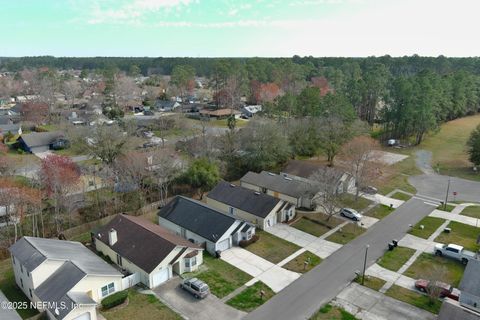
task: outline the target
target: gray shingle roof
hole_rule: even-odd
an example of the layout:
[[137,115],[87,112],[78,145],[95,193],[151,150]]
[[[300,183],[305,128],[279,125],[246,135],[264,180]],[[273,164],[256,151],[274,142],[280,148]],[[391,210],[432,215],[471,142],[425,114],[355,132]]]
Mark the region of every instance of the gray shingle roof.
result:
[[262,172],[258,174],[254,172],[249,172],[241,178],[241,182],[243,182],[261,187],[287,195],[298,198],[307,194],[310,187],[306,182],[304,182],[283,177],[283,176],[271,173],[266,171],[262,171]]
[[74,301],[66,294],[86,276],[86,274],[71,262],[67,261],[38,287],[35,291],[35,295],[43,302],[56,303],[59,307],[61,302],[65,303],[65,308],[58,308],[59,315],[56,314],[53,306],[49,309],[58,319],[62,319],[74,308]]
[[440,310],[437,320],[480,320],[480,315],[474,311],[468,309],[461,306],[458,302],[448,298],[445,298]]
[[62,137],[64,137],[64,133],[60,131],[54,131],[50,132],[36,132],[22,135],[19,139],[22,139],[27,146],[32,147],[43,146],[51,144],[55,139]]
[[158,215],[163,218],[192,232],[200,236],[213,242],[217,242],[236,221],[236,220],[201,202],[186,198],[181,196],[177,196],[159,211]]
[[31,272],[46,259],[55,259],[68,261],[72,261],[79,269],[88,274],[94,275],[117,276],[121,274],[111,266],[80,243],[78,242],[30,237],[23,237],[10,247],[10,252]]
[[471,259],[468,263],[461,281],[459,288],[462,292],[464,291],[476,296],[480,297],[480,261],[475,259]]
[[[177,246],[200,249],[200,247],[180,237],[161,226],[152,223],[142,218],[125,215],[121,214],[116,216],[111,222],[104,226],[95,233],[96,238],[110,247],[116,252],[136,265],[148,273],[152,272]],[[117,233],[117,242],[112,246],[109,245],[109,237],[108,233],[113,228]]]
[[259,217],[264,218],[268,215],[281,200],[266,194],[257,192],[240,186],[236,186],[222,181],[212,190],[208,193],[207,197],[233,207],[247,212]]

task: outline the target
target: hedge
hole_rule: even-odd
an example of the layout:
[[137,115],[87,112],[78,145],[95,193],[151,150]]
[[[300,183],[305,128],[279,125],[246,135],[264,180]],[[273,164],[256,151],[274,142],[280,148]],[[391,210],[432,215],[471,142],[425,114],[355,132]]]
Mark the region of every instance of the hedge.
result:
[[102,300],[101,304],[102,304],[103,309],[109,309],[116,306],[121,304],[126,300],[128,296],[128,292],[126,291],[120,291],[109,296]]

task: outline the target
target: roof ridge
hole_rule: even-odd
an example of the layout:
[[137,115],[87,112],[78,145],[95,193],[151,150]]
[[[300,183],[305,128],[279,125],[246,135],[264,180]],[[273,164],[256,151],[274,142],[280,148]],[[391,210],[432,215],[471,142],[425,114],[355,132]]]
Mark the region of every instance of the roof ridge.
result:
[[[219,215],[226,216],[221,211],[203,202],[193,199],[183,196],[180,195],[176,197],[178,197],[182,198],[186,200],[200,205],[215,212],[217,214],[221,214]],[[238,219],[231,217],[232,218],[236,220],[238,220]]]

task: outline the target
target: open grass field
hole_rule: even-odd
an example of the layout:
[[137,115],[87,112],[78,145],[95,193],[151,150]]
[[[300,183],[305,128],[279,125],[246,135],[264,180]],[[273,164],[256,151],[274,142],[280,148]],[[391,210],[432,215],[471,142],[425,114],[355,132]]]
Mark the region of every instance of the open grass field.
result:
[[333,306],[329,304],[328,304],[324,306],[315,314],[308,320],[356,320],[358,319],[351,314],[346,311],[335,306]]
[[460,214],[463,215],[468,216],[479,219],[480,217],[480,206],[476,206],[478,205],[474,206],[469,206],[465,208],[464,209]]
[[[441,226],[445,221],[444,219],[433,217],[429,217],[427,216],[417,223],[408,233],[412,234],[412,235],[426,239]],[[423,225],[423,229],[421,229],[422,224]]]
[[453,221],[449,223],[448,227],[452,229],[450,233],[441,233],[434,241],[447,244],[451,243],[463,246],[466,250],[477,251],[480,247],[476,242],[477,238],[480,234],[480,228],[464,224],[457,222]]
[[273,263],[278,263],[295,252],[301,248],[295,244],[285,240],[277,237],[266,232],[260,230],[255,233],[261,238],[258,241],[247,246],[245,249]]
[[424,295],[402,287],[395,285],[393,285],[385,294],[395,299],[399,300],[430,312],[438,315],[442,302],[437,299],[432,301],[428,296]]
[[[227,304],[237,309],[244,311],[249,312],[255,309],[259,306],[263,304],[276,294],[265,284],[258,280],[253,286],[249,287],[231,299],[227,301]],[[265,292],[264,293],[264,297],[261,296],[261,291]]]
[[[301,254],[287,263],[287,264],[283,265],[283,268],[288,269],[288,270],[300,273],[305,273],[309,271],[322,262],[322,259],[314,254],[308,251],[305,251],[305,252]],[[304,264],[307,260],[308,264]]]
[[[409,157],[393,165],[386,168],[384,173],[377,183],[378,187],[379,193],[385,195],[391,192],[396,189],[415,194],[416,190],[413,186],[409,184],[408,179],[409,175],[418,175],[422,173],[416,166],[414,156],[411,156],[409,152],[404,152],[399,150],[399,152],[395,151],[395,152],[407,154],[409,155]],[[389,149],[385,151],[393,152],[393,150]]]
[[360,235],[366,231],[366,229],[359,226],[355,223],[348,223],[348,224],[344,226],[340,229],[326,238],[326,240],[341,244],[346,244]]
[[[464,272],[465,266],[456,260],[441,257],[426,253],[422,253],[410,267],[406,270],[405,275],[415,279],[430,279],[434,277],[438,277],[438,274],[431,274],[435,272],[440,274],[443,282],[445,282],[457,287],[460,282]],[[437,266],[440,270],[434,270],[432,266]]]
[[378,260],[377,264],[386,269],[393,271],[398,271],[412,256],[415,252],[415,250],[410,248],[398,246],[392,251],[388,251]]
[[454,120],[443,124],[438,132],[427,137],[419,147],[433,152],[432,165],[435,169],[438,163],[440,167],[440,173],[442,174],[460,177],[468,179],[480,181],[480,174],[475,174],[472,169],[472,165],[468,159],[465,146],[470,134],[475,127],[480,124],[480,115],[475,115]]
[[229,294],[239,287],[243,285],[251,279],[251,276],[222,260],[221,259],[217,259],[208,254],[204,254],[204,258],[203,264],[196,273],[186,274],[185,277],[189,277],[194,276],[206,282],[209,286],[212,293],[219,298],[222,298]]
[[150,294],[148,295],[139,293],[133,289],[128,289],[128,304],[118,306],[106,311],[101,311],[101,314],[108,320],[129,320],[133,319],[158,320],[178,320],[182,319],[181,317],[158,300],[155,296]]
[[[0,289],[4,294],[10,302],[25,302],[29,303],[30,301],[25,295],[21,289],[17,287],[10,259],[6,259],[0,262]],[[17,310],[18,314],[23,318],[21,319],[27,319],[34,316],[38,314],[38,310],[29,308],[25,309],[21,308]]]

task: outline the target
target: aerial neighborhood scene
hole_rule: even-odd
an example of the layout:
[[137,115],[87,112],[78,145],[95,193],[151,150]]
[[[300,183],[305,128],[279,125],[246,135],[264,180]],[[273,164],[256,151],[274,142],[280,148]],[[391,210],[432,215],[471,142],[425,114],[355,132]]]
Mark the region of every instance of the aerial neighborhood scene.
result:
[[1,2],[0,93],[0,320],[155,320],[480,320],[480,58],[478,1],[408,0],[217,0],[26,0]]

